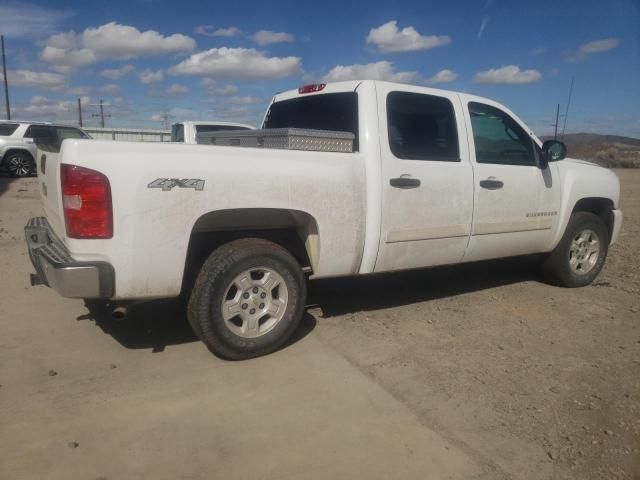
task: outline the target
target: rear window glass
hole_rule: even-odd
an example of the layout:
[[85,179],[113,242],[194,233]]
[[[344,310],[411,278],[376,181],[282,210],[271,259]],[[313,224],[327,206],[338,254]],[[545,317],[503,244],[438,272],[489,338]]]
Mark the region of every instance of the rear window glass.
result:
[[353,92],[323,94],[306,97],[299,97],[272,104],[266,117],[263,128],[267,129],[280,128],[297,128],[349,132],[355,134],[354,151],[358,151],[358,106],[357,93]]
[[401,159],[445,161],[459,161],[458,139],[454,109],[451,101],[446,98],[437,96],[406,92],[391,92],[387,98],[387,113],[389,142],[390,148],[394,155]]
[[250,128],[238,126],[224,125],[196,125],[196,133],[212,132],[219,131],[247,130]]
[[171,141],[174,142],[184,142],[184,125],[182,124],[174,124],[172,127],[171,137]]
[[13,134],[19,125],[17,124],[0,123],[0,136],[9,136]]

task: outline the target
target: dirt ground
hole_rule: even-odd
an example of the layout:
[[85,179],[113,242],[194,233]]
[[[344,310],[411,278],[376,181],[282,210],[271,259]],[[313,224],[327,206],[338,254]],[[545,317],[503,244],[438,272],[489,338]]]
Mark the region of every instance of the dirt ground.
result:
[[90,313],[81,301],[60,298],[47,288],[28,286],[29,263],[21,231],[28,217],[41,214],[36,180],[0,179],[0,479],[238,479],[339,478],[572,479],[640,479],[640,170],[616,170],[622,182],[624,223],[619,243],[611,248],[605,269],[591,287],[564,290],[541,282],[530,259],[516,259],[364,278],[313,282],[310,289],[310,307],[299,332],[287,347],[267,357],[245,362],[224,362],[210,355],[191,333],[178,303],[169,300],[138,306],[124,321],[113,321]]

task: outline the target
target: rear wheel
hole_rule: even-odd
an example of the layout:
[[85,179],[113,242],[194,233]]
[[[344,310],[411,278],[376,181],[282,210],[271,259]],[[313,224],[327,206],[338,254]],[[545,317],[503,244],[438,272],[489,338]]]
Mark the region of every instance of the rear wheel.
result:
[[608,231],[602,219],[595,214],[584,212],[576,212],[571,216],[564,235],[558,245],[545,261],[544,267],[546,272],[558,283],[567,287],[577,287],[589,285],[596,277],[604,265],[608,250],[609,238]]
[[35,172],[35,163],[31,155],[27,152],[14,152],[9,154],[5,160],[5,166],[11,175],[17,177],[24,177],[33,175]]
[[270,353],[282,346],[298,326],[303,314],[306,295],[306,282],[299,264],[291,254],[277,244],[260,239],[242,239],[225,244],[213,252],[205,262],[195,282],[188,305],[188,318],[195,333],[207,346],[211,352],[222,358],[234,360],[246,359]]

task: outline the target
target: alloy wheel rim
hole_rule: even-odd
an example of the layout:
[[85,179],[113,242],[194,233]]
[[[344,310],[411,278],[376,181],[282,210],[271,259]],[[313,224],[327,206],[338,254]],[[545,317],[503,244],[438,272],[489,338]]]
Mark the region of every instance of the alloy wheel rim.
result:
[[266,267],[256,267],[245,270],[234,278],[227,287],[221,303],[222,316],[228,329],[238,336],[245,338],[256,338],[267,334],[282,320],[288,304],[288,289],[282,276],[274,270]]
[[28,159],[22,156],[15,156],[10,159],[8,167],[10,172],[15,175],[20,176],[25,176],[29,174],[31,169]]
[[600,240],[597,234],[592,229],[585,229],[578,233],[572,240],[569,251],[569,265],[573,272],[582,275],[589,273],[595,267],[600,255]]

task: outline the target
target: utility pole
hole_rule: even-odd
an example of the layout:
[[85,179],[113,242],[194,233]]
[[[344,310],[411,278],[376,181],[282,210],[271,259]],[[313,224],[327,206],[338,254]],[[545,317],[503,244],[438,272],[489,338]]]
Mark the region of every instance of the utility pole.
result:
[[81,103],[81,99],[79,97],[77,100],[78,111],[79,121],[79,125],[82,129],[83,126],[82,111]]
[[0,34],[0,40],[2,53],[3,69],[3,73],[5,92],[6,112],[7,120],[11,120],[11,116],[9,98],[8,82],[6,66],[6,60],[4,40],[4,36]]
[[559,116],[560,104],[557,104],[556,118],[555,122],[554,135],[554,140],[557,140],[558,127],[559,121]]
[[101,98],[99,104],[90,104],[90,106],[99,106],[100,110],[100,114],[94,114],[91,116],[95,117],[99,117],[101,120],[101,127],[105,129],[105,117],[111,117],[111,115],[105,115],[104,112],[104,107],[106,106],[110,106],[110,104],[106,103],[105,104]]

